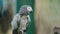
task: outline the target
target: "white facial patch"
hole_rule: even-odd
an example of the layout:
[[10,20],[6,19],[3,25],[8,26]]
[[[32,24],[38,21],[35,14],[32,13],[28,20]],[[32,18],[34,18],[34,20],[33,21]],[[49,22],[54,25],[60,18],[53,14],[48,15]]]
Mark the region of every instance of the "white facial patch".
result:
[[32,11],[32,8],[31,7],[27,7],[28,12],[29,11]]

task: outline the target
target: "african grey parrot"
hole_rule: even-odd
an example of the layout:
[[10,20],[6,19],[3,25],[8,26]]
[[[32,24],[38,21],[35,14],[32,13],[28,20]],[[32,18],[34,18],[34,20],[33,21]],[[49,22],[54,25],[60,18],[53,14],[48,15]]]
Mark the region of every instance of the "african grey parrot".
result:
[[13,19],[11,23],[13,34],[17,34],[17,29],[22,32],[22,34],[26,34],[26,32],[24,33],[24,32],[28,27],[30,22],[31,22],[29,14],[33,11],[31,6],[27,5],[25,5],[21,6],[21,7],[18,14],[16,14],[13,18]]

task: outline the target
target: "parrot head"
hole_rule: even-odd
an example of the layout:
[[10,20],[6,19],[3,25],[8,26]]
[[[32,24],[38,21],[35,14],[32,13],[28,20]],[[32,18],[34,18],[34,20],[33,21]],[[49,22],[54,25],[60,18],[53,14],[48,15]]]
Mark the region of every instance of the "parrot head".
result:
[[23,5],[23,7],[22,5],[19,11],[19,14],[29,15],[33,10],[31,6],[27,5]]

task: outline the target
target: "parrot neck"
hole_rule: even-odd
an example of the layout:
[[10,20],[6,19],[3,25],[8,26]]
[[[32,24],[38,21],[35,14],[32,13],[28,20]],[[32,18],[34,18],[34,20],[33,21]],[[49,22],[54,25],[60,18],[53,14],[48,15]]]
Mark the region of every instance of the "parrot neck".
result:
[[27,15],[20,15],[21,17],[25,16],[29,16]]

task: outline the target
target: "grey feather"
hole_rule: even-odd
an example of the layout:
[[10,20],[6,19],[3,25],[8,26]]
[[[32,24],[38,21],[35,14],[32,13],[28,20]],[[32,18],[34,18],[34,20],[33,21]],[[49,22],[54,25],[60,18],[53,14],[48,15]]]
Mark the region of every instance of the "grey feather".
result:
[[27,10],[27,7],[32,7],[28,5],[24,5],[22,6],[21,7],[19,11],[19,14],[26,14],[26,15],[31,13]]

